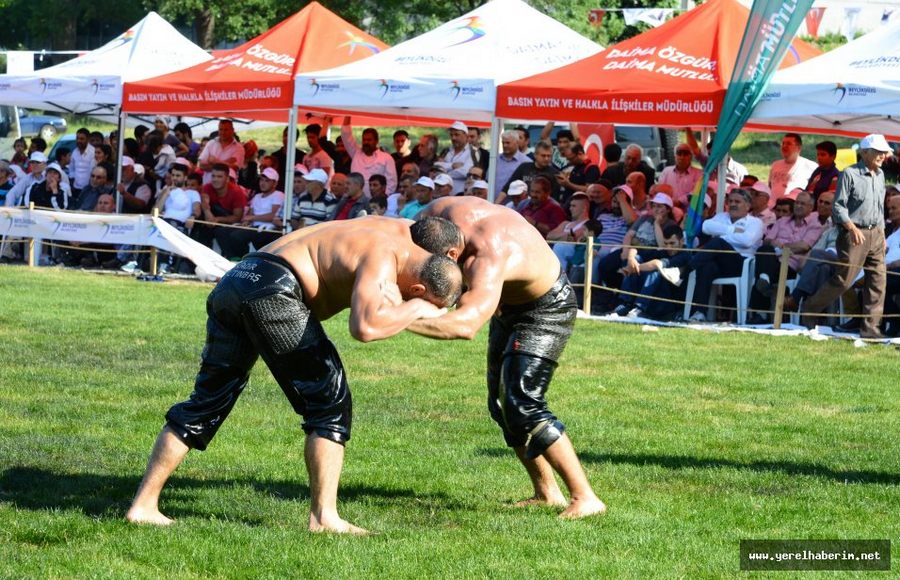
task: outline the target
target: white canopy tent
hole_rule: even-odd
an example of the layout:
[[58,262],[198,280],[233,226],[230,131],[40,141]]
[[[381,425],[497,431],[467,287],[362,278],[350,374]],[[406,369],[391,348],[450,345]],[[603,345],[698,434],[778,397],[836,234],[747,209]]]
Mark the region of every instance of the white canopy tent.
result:
[[103,46],[69,61],[26,75],[0,75],[0,103],[39,109],[84,114],[118,123],[123,82],[144,79],[175,71],[211,59],[209,54],[179,33],[175,28],[155,12],[151,13],[115,39]]
[[302,74],[296,77],[295,104],[299,106],[319,107],[408,117],[441,118],[490,122],[495,108],[495,87],[499,84],[555,68],[601,51],[602,47],[519,0],[493,0],[466,14],[425,33],[358,62],[327,70]]
[[775,74],[747,125],[747,129],[787,130],[856,136],[872,133],[881,133],[891,138],[900,140],[900,19],[881,27],[843,46]]

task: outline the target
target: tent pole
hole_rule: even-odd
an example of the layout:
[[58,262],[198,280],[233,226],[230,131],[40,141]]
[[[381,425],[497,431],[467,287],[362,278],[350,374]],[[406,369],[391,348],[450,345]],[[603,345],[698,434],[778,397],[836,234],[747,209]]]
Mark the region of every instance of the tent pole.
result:
[[294,167],[296,160],[296,141],[297,119],[297,108],[293,105],[288,112],[288,116],[287,137],[286,141],[287,147],[285,161],[286,167],[282,168],[285,186],[284,212],[285,217],[283,229],[286,234],[290,229],[290,222],[293,200],[293,183]]
[[724,209],[725,199],[725,195],[727,184],[726,175],[727,177],[727,154],[720,162],[718,166],[717,183],[716,214],[721,213]]
[[121,107],[118,108],[119,112],[117,153],[116,170],[116,209],[117,213],[122,213],[122,200],[120,192],[118,190],[118,184],[122,183],[122,163],[124,155],[124,138],[127,114]]
[[503,122],[501,118],[494,116],[492,120],[489,153],[489,172],[488,179],[489,185],[487,198],[490,203],[494,203],[496,199],[496,187],[498,159],[500,148],[500,133],[502,132]]

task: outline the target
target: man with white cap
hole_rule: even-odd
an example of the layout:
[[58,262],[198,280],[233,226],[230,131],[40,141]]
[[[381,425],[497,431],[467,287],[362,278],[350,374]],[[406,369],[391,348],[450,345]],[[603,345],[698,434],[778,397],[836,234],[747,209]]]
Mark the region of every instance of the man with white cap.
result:
[[522,196],[526,194],[528,190],[528,186],[523,180],[516,180],[511,182],[505,196],[501,190],[500,196],[497,201],[498,204],[502,204],[511,209],[515,209],[522,200]]
[[[862,304],[862,312],[865,316],[859,324],[860,338],[882,338],[879,326],[883,311],[886,286],[884,216],[885,184],[881,166],[892,150],[882,134],[871,134],[861,140],[859,148],[860,161],[846,168],[841,174],[832,208],[832,222],[839,229],[836,243],[837,261],[846,264],[837,267],[831,279],[803,304],[804,314],[820,313],[853,284],[861,268],[865,265]],[[814,326],[820,319],[806,315],[805,322],[807,326]],[[851,330],[850,325],[841,330]]]
[[[152,191],[149,186],[142,177],[137,175],[135,162],[130,156],[123,156],[122,163],[122,182],[118,184],[117,189],[122,200],[122,213],[146,213],[148,207],[152,196]],[[177,160],[176,164],[181,164]]]
[[769,206],[769,201],[771,196],[771,192],[767,184],[761,181],[758,181],[748,189],[751,196],[751,215],[761,220],[766,228],[772,226],[777,219],[775,214]]
[[400,212],[400,217],[408,219],[415,219],[415,216],[431,202],[433,198],[436,186],[435,182],[429,178],[423,176],[413,185],[414,198],[407,202]]
[[466,176],[469,170],[475,163],[475,155],[468,141],[468,128],[462,121],[455,121],[449,128],[451,146],[444,154],[442,158],[444,162],[450,164],[449,175],[453,180],[452,194],[464,193]]
[[454,195],[455,180],[445,173],[440,173],[434,177],[433,181],[434,185],[434,198],[451,196]]
[[466,194],[472,196],[479,197],[486,200],[488,193],[488,183],[483,180],[475,180]]
[[13,207],[21,205],[27,194],[34,185],[43,182],[45,178],[45,172],[48,160],[45,154],[41,152],[35,151],[30,154],[28,164],[28,174],[23,177],[19,178],[13,188],[8,191],[5,203],[6,207]]
[[395,192],[397,187],[396,163],[390,154],[378,148],[379,136],[377,131],[371,127],[363,129],[361,146],[357,144],[352,132],[351,119],[348,115],[344,120],[341,130],[341,136],[344,147],[351,158],[351,171],[362,175],[364,181],[363,190],[365,194],[369,196],[368,183],[371,176],[377,174],[385,175],[386,180],[386,191]]
[[333,219],[337,210],[338,199],[330,192],[326,188],[328,177],[324,169],[316,168],[308,172],[303,178],[305,182],[305,192],[298,197],[291,216],[291,223],[293,230],[314,225]]
[[258,249],[272,242],[281,235],[280,229],[276,230],[274,224],[275,218],[279,215],[284,202],[284,193],[277,190],[279,175],[275,169],[269,167],[264,169],[258,177],[258,191],[252,195],[246,211],[240,221],[241,226],[257,228],[252,230],[233,228],[217,228],[216,237],[224,256],[230,259],[241,258],[249,251],[249,244]]

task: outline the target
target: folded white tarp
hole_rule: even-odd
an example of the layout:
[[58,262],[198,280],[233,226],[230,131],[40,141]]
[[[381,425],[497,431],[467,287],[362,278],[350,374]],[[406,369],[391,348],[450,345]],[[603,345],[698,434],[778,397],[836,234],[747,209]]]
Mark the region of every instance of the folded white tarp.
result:
[[426,33],[354,63],[332,69],[296,75],[294,105],[424,118],[436,117],[489,122],[495,109],[495,85],[540,73],[597,53],[602,47],[519,0],[493,0],[468,13]]
[[802,63],[776,73],[748,123],[748,128],[763,126],[811,132],[857,135],[880,133],[896,139],[900,138],[900,20],[895,20],[845,45]]
[[184,256],[196,264],[198,277],[205,280],[218,279],[233,267],[233,263],[209,248],[189,238],[161,219],[146,215],[132,215],[56,212],[48,210],[30,210],[23,208],[0,208],[0,236],[7,238],[32,238],[115,245],[152,246],[164,251]]

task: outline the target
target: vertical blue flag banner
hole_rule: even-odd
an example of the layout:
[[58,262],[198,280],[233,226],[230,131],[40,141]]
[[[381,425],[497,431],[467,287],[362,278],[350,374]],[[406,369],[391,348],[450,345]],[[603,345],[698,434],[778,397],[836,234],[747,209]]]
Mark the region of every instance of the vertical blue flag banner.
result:
[[700,194],[693,196],[685,224],[686,240],[692,240],[700,229],[704,199],[711,173],[726,156],[731,146],[758,103],[771,77],[777,69],[814,0],[754,0],[740,46],[734,69],[727,89],[719,119],[712,149],[705,167]]

